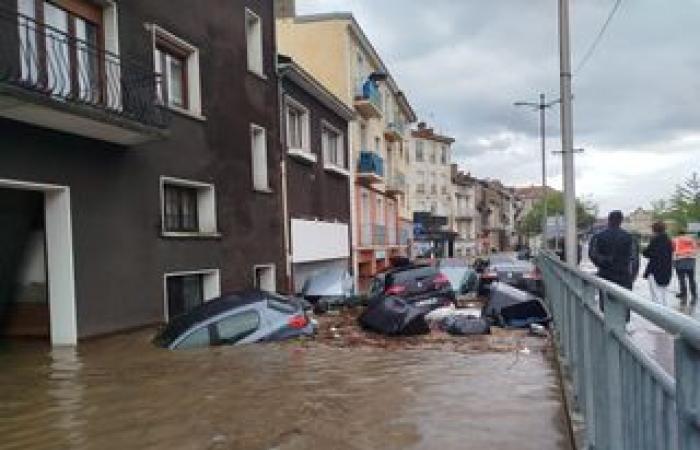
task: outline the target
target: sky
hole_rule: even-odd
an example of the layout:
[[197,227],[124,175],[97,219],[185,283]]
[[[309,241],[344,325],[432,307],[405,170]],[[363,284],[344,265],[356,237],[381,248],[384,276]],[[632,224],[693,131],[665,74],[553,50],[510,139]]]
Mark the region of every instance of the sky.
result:
[[[518,186],[541,183],[541,158],[538,112],[512,106],[515,101],[537,101],[541,91],[550,99],[559,99],[558,0],[297,0],[297,14],[338,11],[352,12],[421,119],[456,138],[453,160],[464,170],[480,177],[501,179],[505,184]],[[700,0],[624,0],[591,58],[579,69],[580,62],[601,28],[616,0],[572,0],[571,11],[574,112],[574,147],[584,151],[576,156],[576,195],[597,203],[602,214],[613,209],[631,210],[649,206],[653,199],[667,198],[678,183],[700,168],[700,27],[696,26],[700,13]],[[547,181],[552,187],[561,188],[561,156],[550,152],[561,149],[559,109],[555,106],[547,112]]]

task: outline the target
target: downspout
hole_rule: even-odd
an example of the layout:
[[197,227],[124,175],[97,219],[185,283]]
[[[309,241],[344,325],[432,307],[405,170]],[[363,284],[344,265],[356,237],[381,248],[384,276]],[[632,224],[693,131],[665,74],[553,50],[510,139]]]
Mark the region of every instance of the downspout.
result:
[[282,85],[282,81],[284,76],[283,71],[280,75],[278,83],[279,109],[280,138],[281,150],[280,166],[282,199],[284,247],[285,263],[285,277],[287,293],[294,294],[292,275],[292,260],[290,240],[290,222],[288,204],[287,179],[286,162],[287,149],[286,134],[286,123],[284,119],[284,94]]

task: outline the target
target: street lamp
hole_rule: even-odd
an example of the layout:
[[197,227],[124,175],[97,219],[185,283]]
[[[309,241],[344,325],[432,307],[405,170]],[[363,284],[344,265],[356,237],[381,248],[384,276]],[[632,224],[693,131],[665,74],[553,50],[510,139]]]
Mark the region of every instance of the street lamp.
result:
[[541,244],[542,248],[547,248],[546,231],[548,214],[547,207],[547,193],[546,170],[546,147],[545,124],[545,110],[560,102],[559,99],[547,103],[545,99],[545,94],[541,93],[539,97],[539,103],[519,101],[514,103],[514,106],[519,107],[528,107],[534,110],[539,110],[540,116],[540,133],[541,141],[542,163],[542,194],[541,192],[543,206],[542,229],[542,240]]

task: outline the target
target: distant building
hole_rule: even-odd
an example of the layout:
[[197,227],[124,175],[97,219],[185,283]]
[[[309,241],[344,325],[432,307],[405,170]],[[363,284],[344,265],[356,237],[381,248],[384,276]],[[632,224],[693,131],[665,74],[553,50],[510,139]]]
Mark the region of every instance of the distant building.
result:
[[652,235],[653,212],[642,208],[638,208],[631,213],[625,216],[622,226],[623,228],[631,233],[639,235],[643,239],[649,239]]
[[452,164],[452,181],[453,201],[452,214],[450,220],[452,230],[457,233],[455,244],[455,256],[470,257],[476,256],[478,251],[478,247],[477,243],[480,229],[480,223],[477,210],[477,201],[479,180],[469,174],[458,170],[457,164]]
[[416,130],[412,130],[409,150],[410,160],[410,184],[413,191],[410,197],[410,207],[413,212],[428,212],[437,216],[450,217],[452,206],[452,183],[451,146],[455,142],[454,138],[437,133],[421,121]]

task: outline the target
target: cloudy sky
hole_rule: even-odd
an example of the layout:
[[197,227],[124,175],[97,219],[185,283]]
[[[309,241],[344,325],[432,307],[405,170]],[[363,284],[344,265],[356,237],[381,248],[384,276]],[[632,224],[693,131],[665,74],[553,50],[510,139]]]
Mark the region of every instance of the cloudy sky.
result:
[[[537,113],[511,106],[515,100],[536,101],[541,91],[550,99],[559,98],[559,72],[556,0],[297,0],[298,13],[352,11],[421,118],[457,138],[455,160],[466,170],[478,176],[498,178],[511,185],[538,183],[541,169]],[[577,195],[597,202],[603,212],[616,207],[628,211],[640,206],[648,207],[651,199],[669,196],[675,184],[700,167],[700,29],[700,0],[624,0],[592,58],[574,74],[574,113],[575,147],[586,149],[577,159]],[[575,69],[605,20],[616,0],[572,0],[572,60]],[[558,107],[548,112],[548,149],[555,150],[561,148]],[[548,154],[548,183],[561,187],[561,157]]]

